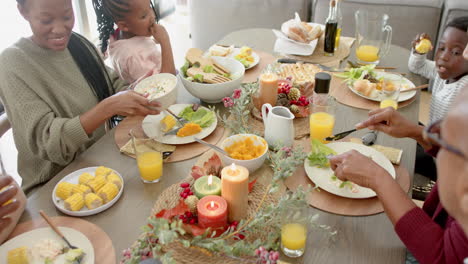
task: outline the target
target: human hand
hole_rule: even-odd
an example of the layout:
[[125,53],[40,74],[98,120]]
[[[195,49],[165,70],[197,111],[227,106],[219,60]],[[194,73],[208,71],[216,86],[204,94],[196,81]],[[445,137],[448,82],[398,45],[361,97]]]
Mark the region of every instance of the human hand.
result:
[[169,43],[169,36],[166,30],[162,25],[156,23],[152,25],[151,30],[152,35],[155,41],[159,44],[164,45],[168,43]]
[[[20,205],[19,201],[14,198],[18,191],[18,187],[13,183],[13,179],[9,176],[0,176],[0,230],[4,230],[10,225],[12,220],[7,216],[19,209]],[[8,202],[8,204],[4,204]],[[8,201],[13,200],[10,202]]]
[[368,119],[355,125],[357,129],[366,128],[383,132],[393,137],[399,138],[408,137],[418,137],[422,136],[422,130],[418,125],[411,122],[404,117],[397,111],[391,107],[386,108],[373,110],[368,113],[369,117]]
[[150,102],[147,95],[142,95],[133,91],[126,90],[118,93],[106,99],[107,101],[107,110],[111,112],[111,115],[136,116],[156,115],[161,112],[156,108],[160,107],[160,103],[154,101]]
[[361,186],[369,188],[375,190],[380,177],[389,173],[371,159],[354,150],[352,150],[342,154],[334,156],[329,159],[331,168],[334,172],[337,178],[343,181],[347,181],[348,180]]

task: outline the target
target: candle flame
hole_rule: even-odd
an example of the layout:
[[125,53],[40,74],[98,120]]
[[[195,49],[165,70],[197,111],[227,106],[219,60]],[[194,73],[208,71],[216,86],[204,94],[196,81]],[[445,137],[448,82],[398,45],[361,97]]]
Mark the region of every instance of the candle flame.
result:
[[235,164],[233,163],[232,163],[230,168],[233,172],[234,171],[237,169]]
[[208,181],[208,185],[212,185],[212,181],[213,181],[212,177],[214,176],[210,175],[209,174]]
[[210,207],[213,208],[214,208],[214,201],[211,201],[210,203]]

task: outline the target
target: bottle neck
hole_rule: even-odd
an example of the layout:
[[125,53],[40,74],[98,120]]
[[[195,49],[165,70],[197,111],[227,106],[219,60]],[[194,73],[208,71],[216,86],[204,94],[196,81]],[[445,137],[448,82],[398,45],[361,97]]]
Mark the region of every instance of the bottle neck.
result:
[[326,22],[337,22],[337,5],[336,7],[337,1],[335,0],[331,0],[330,3],[329,8],[329,12],[328,17]]

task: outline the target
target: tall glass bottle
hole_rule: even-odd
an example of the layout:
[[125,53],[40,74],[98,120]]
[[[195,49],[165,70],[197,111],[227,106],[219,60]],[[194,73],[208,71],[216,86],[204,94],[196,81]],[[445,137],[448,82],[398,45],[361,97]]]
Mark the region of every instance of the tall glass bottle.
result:
[[337,23],[338,21],[337,28],[335,44],[335,52],[338,48],[340,43],[340,38],[343,24],[342,23],[342,19],[343,19],[340,5],[342,0],[336,0],[336,5]]
[[336,6],[336,0],[330,0],[329,14],[326,20],[325,36],[324,45],[324,51],[326,56],[333,56],[334,54],[336,39],[336,35],[338,27],[337,11]]

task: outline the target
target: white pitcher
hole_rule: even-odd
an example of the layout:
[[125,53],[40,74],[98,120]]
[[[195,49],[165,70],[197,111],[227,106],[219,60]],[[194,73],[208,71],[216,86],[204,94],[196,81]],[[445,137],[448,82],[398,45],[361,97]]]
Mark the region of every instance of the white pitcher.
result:
[[[279,106],[272,107],[269,103],[262,105],[262,115],[265,128],[265,140],[268,142],[269,146],[275,146],[275,144],[279,144],[281,146],[291,147],[293,144],[295,135],[293,122],[294,116],[287,107]],[[268,112],[266,111],[268,108]]]

